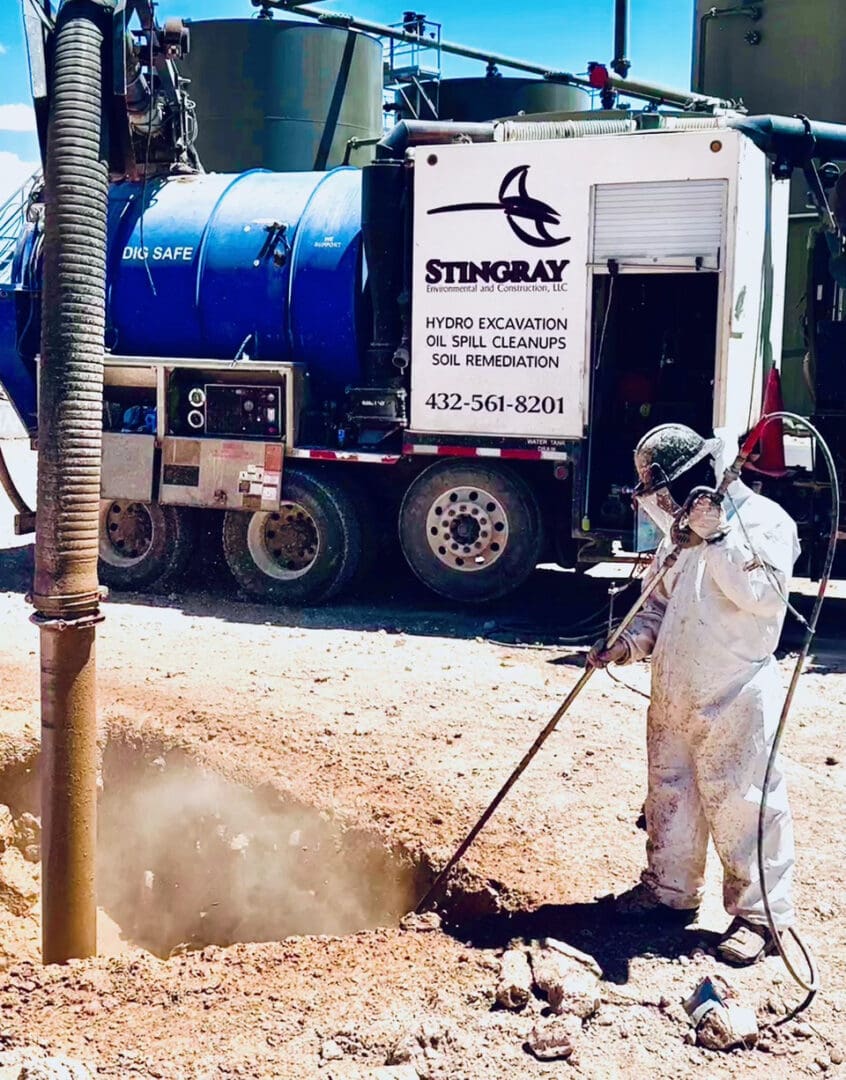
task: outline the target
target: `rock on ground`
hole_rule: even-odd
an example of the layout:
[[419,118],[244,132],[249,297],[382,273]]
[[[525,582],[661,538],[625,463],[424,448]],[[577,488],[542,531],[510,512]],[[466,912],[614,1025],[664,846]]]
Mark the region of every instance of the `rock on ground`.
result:
[[509,949],[504,952],[501,961],[499,982],[496,991],[496,1001],[503,1007],[509,1009],[520,1009],[528,1003],[532,990],[532,975],[528,960],[524,952],[518,949]]
[[570,1013],[582,1019],[592,1016],[598,1009],[600,1004],[599,978],[585,964],[548,947],[537,947],[530,951],[533,978],[538,990],[546,997],[553,1011],[560,1014]]
[[28,1050],[17,1050],[0,1053],[0,1080],[93,1080],[94,1073],[82,1062],[70,1058],[39,1056],[40,1051]]
[[566,1016],[555,1016],[539,1020],[527,1041],[527,1046],[538,1059],[545,1060],[568,1058],[573,1054],[582,1031],[582,1024],[578,1017],[571,1014]]

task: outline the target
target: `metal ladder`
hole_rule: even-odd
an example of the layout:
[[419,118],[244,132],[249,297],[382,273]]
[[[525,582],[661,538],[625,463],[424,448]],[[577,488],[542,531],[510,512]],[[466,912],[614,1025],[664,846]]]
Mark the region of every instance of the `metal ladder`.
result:
[[35,183],[40,179],[41,173],[40,168],[26,179],[22,185],[0,204],[0,284],[7,283],[11,280],[11,269],[17,242],[22,228],[29,195]]
[[402,23],[390,24],[391,29],[397,29],[417,36],[418,42],[409,42],[390,38],[385,45],[384,89],[388,98],[386,113],[386,127],[390,127],[393,121],[387,122],[387,114],[397,111],[403,104],[413,119],[439,119],[439,85],[441,77],[441,24],[413,11],[405,11]]

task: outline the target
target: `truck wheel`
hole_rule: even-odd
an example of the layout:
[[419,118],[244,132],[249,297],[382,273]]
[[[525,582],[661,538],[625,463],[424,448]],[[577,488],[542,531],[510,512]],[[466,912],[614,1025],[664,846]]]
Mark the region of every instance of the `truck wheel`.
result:
[[279,512],[226,512],[223,527],[223,548],[226,561],[239,586],[252,597],[277,603],[298,605],[328,600],[349,584],[356,572],[361,556],[361,532],[355,506],[344,488],[336,481],[288,468],[283,477],[283,500]]
[[164,589],[174,583],[185,571],[195,546],[196,534],[195,516],[190,509],[126,500],[102,500],[100,510],[100,533],[98,570],[100,581],[112,588],[130,590],[148,586]]
[[355,503],[361,534],[361,559],[346,593],[356,598],[383,599],[390,594],[392,582],[399,571],[403,578],[407,576],[406,565],[400,551],[396,526],[398,507],[397,500],[383,490],[375,489],[372,480],[355,473],[350,478],[349,491]]
[[523,583],[538,563],[542,537],[540,510],[534,495],[522,478],[505,466],[442,460],[426,469],[411,483],[400,508],[399,530],[402,550],[413,572],[430,589],[455,601],[482,602],[503,596]]

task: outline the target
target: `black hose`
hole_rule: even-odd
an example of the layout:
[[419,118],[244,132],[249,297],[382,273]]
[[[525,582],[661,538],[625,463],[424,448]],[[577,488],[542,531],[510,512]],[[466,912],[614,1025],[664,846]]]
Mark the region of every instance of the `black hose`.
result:
[[4,455],[2,445],[0,445],[0,487],[2,487],[10,501],[19,515],[31,515],[32,511],[21,494],[14,481],[8,468]]
[[104,48],[103,8],[92,0],[70,0],[60,9],[55,36],[52,100],[45,175],[45,224],[39,413],[39,441],[36,558],[33,603],[41,616],[72,617],[97,612],[99,597],[97,575],[104,340],[108,166],[103,137],[102,53]]
[[809,975],[807,979],[800,975],[788,956],[780,933],[771,910],[766,883],[764,847],[764,836],[769,790],[773,771],[798,681],[803,669],[816,628],[831,574],[838,538],[840,502],[839,482],[835,463],[829,447],[820,432],[805,418],[791,412],[779,411],[767,415],[766,420],[787,419],[800,424],[814,436],[818,448],[823,455],[830,477],[832,496],[832,517],[826,557],[811,615],[807,622],[804,641],[796,662],[778,723],[763,780],[757,832],[757,864],[765,913],[772,939],[791,977],[806,993],[805,999],[780,1022],[791,1019],[810,1005],[819,990],[818,975],[813,957],[796,930],[790,927],[789,933],[801,951],[808,967]]
[[726,122],[728,127],[738,130],[747,137],[763,152],[775,160],[777,165],[791,169],[805,163],[809,156],[825,161],[846,161],[846,125],[827,122],[813,121],[803,122],[802,118],[771,115],[757,115],[740,117],[729,117]]

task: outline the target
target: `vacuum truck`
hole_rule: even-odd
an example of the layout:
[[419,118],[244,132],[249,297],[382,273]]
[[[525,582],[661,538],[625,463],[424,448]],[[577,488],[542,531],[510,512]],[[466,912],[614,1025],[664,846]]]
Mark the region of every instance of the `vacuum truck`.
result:
[[[621,111],[480,123],[400,122],[379,141],[371,165],[320,172],[205,174],[193,158],[178,79],[156,94],[164,68],[143,69],[145,51],[127,49],[138,61],[124,90],[134,155],[113,177],[109,195],[100,552],[100,580],[114,588],[168,587],[195,560],[202,516],[220,522],[224,558],[240,587],[251,596],[285,604],[318,603],[377,573],[389,547],[398,545],[416,577],[436,593],[455,601],[487,601],[515,589],[545,559],[572,566],[649,551],[655,539],[630,506],[631,450],[645,430],[668,420],[723,432],[729,443],[750,429],[760,413],[765,379],[780,356],[789,175],[804,167],[824,214],[827,195],[815,163],[846,157],[846,128],[778,117],[746,117],[730,110]],[[0,290],[0,380],[37,446],[36,397],[40,353],[43,205],[36,191],[16,251],[11,285]],[[811,469],[795,512],[812,538],[819,532],[825,494]],[[830,246],[841,252],[842,235],[831,218]]]

